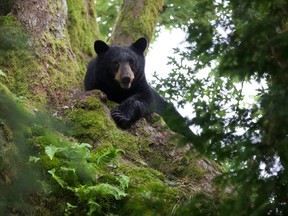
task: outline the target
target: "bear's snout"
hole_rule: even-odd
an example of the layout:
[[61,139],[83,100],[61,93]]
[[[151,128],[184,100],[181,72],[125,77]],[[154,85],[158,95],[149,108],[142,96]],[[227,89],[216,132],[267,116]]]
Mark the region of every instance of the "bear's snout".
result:
[[126,76],[122,76],[121,78],[121,82],[124,83],[130,83],[131,81],[131,80],[130,76],[124,75]]
[[131,68],[129,64],[127,63],[120,63],[118,70],[115,75],[115,79],[119,84],[121,88],[125,89],[129,89],[134,78],[134,73]]

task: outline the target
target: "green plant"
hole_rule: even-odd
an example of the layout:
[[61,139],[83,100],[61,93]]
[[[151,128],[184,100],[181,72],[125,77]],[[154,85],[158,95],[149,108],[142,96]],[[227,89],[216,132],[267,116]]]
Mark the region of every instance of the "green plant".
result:
[[66,202],[65,214],[68,215],[81,212],[90,215],[96,212],[100,214],[111,211],[113,200],[120,200],[127,196],[126,190],[129,185],[129,177],[120,173],[116,172],[117,159],[121,151],[112,147],[106,148],[95,152],[91,152],[91,145],[84,143],[75,143],[59,140],[52,138],[50,133],[46,133],[41,139],[43,141],[55,141],[44,147],[44,154],[39,157],[30,157],[30,161],[42,162],[51,176],[52,180],[50,187],[50,193],[64,194]]

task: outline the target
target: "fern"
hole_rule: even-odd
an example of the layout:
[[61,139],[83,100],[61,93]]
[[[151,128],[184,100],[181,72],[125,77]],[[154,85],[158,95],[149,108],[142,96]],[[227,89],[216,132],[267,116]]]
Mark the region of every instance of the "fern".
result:
[[[111,163],[113,164],[117,163],[117,157],[124,151],[110,147],[97,152],[93,153],[89,144],[83,143],[80,144],[76,143],[64,142],[59,140],[55,140],[46,134],[47,138],[50,142],[50,144],[44,147],[44,156],[40,157],[31,156],[29,161],[37,163],[39,160],[51,167],[47,172],[51,175],[52,183],[54,182],[54,186],[51,187],[58,193],[60,189],[65,194],[74,194],[74,197],[68,196],[65,211],[65,215],[70,215],[85,210],[87,215],[93,215],[95,212],[100,213],[104,211],[101,205],[104,200],[120,200],[127,196],[126,190],[129,186],[129,182],[130,180],[128,176],[116,173],[112,174],[109,172]],[[105,213],[107,210],[107,206],[105,206]],[[45,140],[45,135],[41,137]],[[46,161],[45,156],[46,157],[50,159]]]

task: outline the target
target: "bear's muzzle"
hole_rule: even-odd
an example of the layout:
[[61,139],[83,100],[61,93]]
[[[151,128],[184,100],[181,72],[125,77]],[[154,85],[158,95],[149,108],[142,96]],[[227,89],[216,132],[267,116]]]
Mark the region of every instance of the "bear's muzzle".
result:
[[130,63],[120,63],[118,70],[115,75],[115,80],[119,83],[120,87],[124,89],[128,89],[130,88],[132,83],[134,79],[135,78],[134,73],[131,68],[129,64]]

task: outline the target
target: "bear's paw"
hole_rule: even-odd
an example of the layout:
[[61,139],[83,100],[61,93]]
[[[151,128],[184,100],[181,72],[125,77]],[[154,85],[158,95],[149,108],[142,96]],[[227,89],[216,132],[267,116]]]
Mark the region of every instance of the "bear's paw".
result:
[[111,115],[114,121],[116,122],[117,126],[123,129],[127,129],[131,124],[131,122],[130,118],[117,107],[111,111]]

